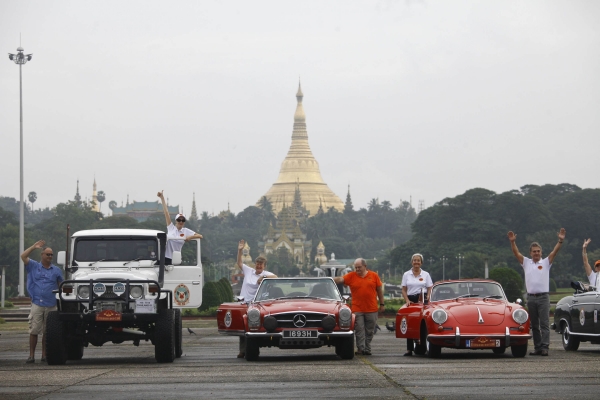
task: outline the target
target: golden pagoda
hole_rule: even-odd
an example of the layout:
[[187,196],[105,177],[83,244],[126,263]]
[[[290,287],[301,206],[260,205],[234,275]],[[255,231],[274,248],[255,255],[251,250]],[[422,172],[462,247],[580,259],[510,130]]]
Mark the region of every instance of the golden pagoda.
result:
[[334,206],[341,213],[344,209],[344,203],[327,185],[322,179],[318,163],[310,150],[306,126],[306,118],[302,103],[303,95],[300,84],[296,95],[297,101],[297,107],[295,112],[291,146],[286,157],[282,163],[278,179],[264,196],[272,203],[274,213],[279,213],[283,208],[285,203],[289,204],[294,198],[295,189],[299,187],[303,205],[309,212],[311,216],[317,215],[320,204],[325,211]]

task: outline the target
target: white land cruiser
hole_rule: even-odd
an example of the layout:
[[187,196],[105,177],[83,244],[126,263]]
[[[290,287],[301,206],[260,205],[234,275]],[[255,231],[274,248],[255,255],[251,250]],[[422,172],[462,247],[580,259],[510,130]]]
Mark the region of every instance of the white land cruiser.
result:
[[131,340],[137,347],[141,341],[151,341],[155,348],[155,357],[158,363],[171,362],[182,354],[182,337],[181,308],[198,308],[202,300],[203,278],[201,260],[200,241],[195,239],[185,244],[194,248],[184,252],[190,259],[182,262],[182,252],[173,252],[173,265],[165,266],[165,250],[167,240],[183,240],[168,237],[163,231],[132,229],[100,229],[81,231],[71,236],[71,257],[63,251],[58,253],[58,263],[65,266],[66,276],[56,292],[58,311],[49,313],[45,335],[48,365],[64,364],[68,360],[82,359],[84,348],[89,345],[100,346],[107,342],[120,343]]

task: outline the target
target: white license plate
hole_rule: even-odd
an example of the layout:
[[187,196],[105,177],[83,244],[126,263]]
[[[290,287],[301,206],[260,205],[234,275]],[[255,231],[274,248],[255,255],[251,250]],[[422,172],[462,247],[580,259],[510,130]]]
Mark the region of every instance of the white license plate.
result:
[[288,338],[317,338],[318,332],[315,330],[284,330],[283,333],[283,337]]
[[155,301],[151,300],[138,299],[137,301],[136,299],[136,306],[135,313],[156,313]]

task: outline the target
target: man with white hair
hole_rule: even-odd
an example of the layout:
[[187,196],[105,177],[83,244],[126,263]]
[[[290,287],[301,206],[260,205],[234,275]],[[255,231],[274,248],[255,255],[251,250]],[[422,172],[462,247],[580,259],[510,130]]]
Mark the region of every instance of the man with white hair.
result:
[[350,287],[352,299],[352,311],[355,315],[355,326],[356,344],[358,351],[354,354],[361,355],[371,355],[371,348],[370,344],[373,337],[379,312],[383,313],[385,307],[382,284],[381,280],[376,272],[368,270],[366,261],[362,258],[357,258],[354,263],[355,272],[350,272],[343,276],[333,278],[336,283],[341,283]]

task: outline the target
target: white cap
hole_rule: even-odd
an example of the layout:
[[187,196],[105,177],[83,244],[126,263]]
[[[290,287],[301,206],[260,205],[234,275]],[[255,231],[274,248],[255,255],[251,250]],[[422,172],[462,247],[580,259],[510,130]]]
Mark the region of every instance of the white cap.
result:
[[187,219],[184,214],[180,213],[176,215],[175,220],[180,219],[178,218],[183,217],[186,221]]

